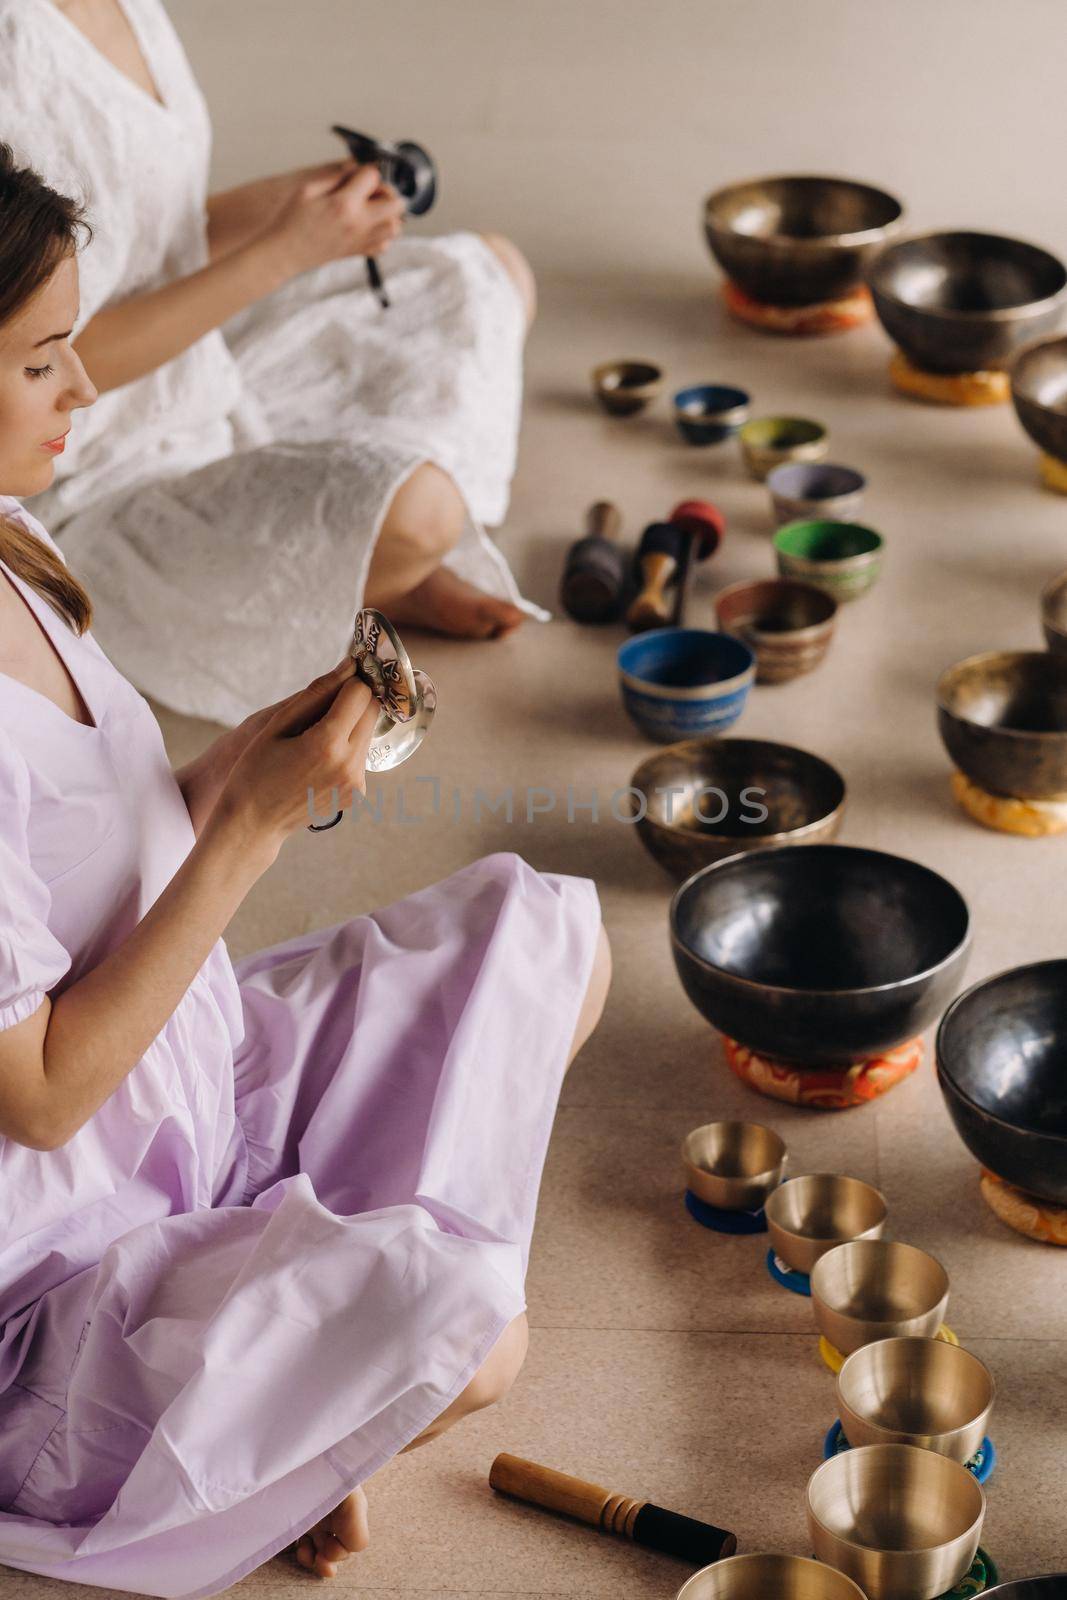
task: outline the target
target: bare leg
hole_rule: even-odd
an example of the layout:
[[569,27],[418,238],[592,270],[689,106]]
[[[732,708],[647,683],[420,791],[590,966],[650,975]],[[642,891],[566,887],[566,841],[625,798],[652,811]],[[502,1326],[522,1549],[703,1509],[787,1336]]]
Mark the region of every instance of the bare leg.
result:
[[495,233],[485,233],[480,235],[485,243],[501,261],[516,285],[522,298],[526,319],[527,332],[536,316],[537,304],[536,282],[533,271],[527,259],[514,243],[508,237]]
[[[530,1334],[525,1312],[510,1322],[484,1362],[460,1395],[424,1430],[399,1453],[407,1453],[437,1438],[464,1418],[503,1399],[511,1389],[526,1357]],[[322,1577],[334,1577],[338,1561],[368,1548],[369,1538],[366,1497],[362,1485],[346,1497],[334,1510],[295,1544],[296,1559],[301,1565]],[[612,959],[606,931],[601,924],[593,968],[568,1055],[568,1068],[596,1026],[604,1007],[612,973]]]

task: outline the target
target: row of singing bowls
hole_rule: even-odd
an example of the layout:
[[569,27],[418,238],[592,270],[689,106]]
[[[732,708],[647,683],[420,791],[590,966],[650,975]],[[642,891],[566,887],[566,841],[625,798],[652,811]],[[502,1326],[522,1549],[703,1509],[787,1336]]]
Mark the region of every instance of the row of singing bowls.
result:
[[1057,959],[1011,969],[969,988],[948,1008],[938,1030],[936,1048],[938,1079],[951,1117],[964,1144],[983,1166],[1000,1178],[1054,1204],[1067,1205],[1067,960]]
[[827,1460],[811,1477],[807,1491],[808,1529],[815,1556],[855,1580],[869,1600],[931,1600],[954,1588],[969,1570],[977,1552],[985,1511],[985,1494],[971,1471],[945,1456],[904,1444],[878,1444],[855,1448]]
[[967,957],[970,935],[968,905],[950,882],[917,862],[879,851],[835,844],[801,845],[734,856],[698,871],[674,892],[669,915],[673,957],[686,994],[712,1026],[760,1053],[809,1065],[849,1063],[877,1056],[922,1032],[956,995]]
[[987,652],[967,658],[945,671],[937,686],[938,723],[943,742],[956,767],[986,792],[1023,799],[1046,800],[1067,796],[1067,658],[1051,651]]
[[707,864],[740,853],[764,848],[832,840],[843,818],[846,791],[844,780],[832,765],[798,748],[769,741],[726,737],[680,741],[640,764],[631,777],[630,788],[645,797],[646,806],[635,827],[648,852],[675,877],[683,880]]
[[712,193],[705,201],[704,224],[708,246],[727,277],[754,299],[776,305],[807,305],[831,300],[851,292],[862,280],[865,261],[897,228],[903,210],[897,198],[871,185],[832,177],[798,175],[772,177],[731,184]]
[[1047,586],[1041,597],[1042,626],[1048,649],[1056,654],[1067,655],[1067,573],[1063,573]]
[[1067,278],[1067,268],[1055,255],[1023,241],[984,232],[932,232],[887,245],[869,264],[868,281],[878,316],[888,334],[914,365],[931,372],[955,373],[1007,367],[1023,345],[1054,328],[1062,315]]
[[682,1145],[682,1157],[689,1190],[711,1206],[726,1210],[758,1210],[783,1180],[787,1156],[786,1146],[780,1136],[764,1125],[737,1121],[721,1121],[693,1129]]
[[1020,351],[1011,368],[1011,394],[1016,413],[1023,428],[1040,449],[1058,461],[1067,463],[1067,336],[1062,336],[1038,341]]
[[852,1447],[885,1443],[911,1444],[966,1464],[982,1444],[995,1396],[995,1385],[987,1366],[964,1348],[924,1336],[893,1336],[870,1342],[848,1356],[836,1378],[838,1409],[845,1438]]
[[777,1255],[794,1271],[809,1274],[822,1256],[844,1242],[860,1238],[881,1238],[887,1219],[887,1204],[879,1191],[858,1179],[839,1174],[809,1174],[793,1178],[774,1191],[766,1201],[766,1219],[771,1243]]
[[939,1261],[913,1245],[868,1236],[843,1243],[819,1257],[811,1270],[811,1297],[817,1327],[835,1349],[846,1355],[877,1339],[906,1335],[932,1338],[941,1326],[948,1300],[949,1279]]

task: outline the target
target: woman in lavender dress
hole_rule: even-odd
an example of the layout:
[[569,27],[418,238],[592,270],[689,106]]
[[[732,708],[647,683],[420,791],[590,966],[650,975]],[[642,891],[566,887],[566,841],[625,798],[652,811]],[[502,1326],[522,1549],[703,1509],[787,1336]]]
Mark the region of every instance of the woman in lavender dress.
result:
[[332,786],[350,803],[361,790],[375,707],[349,661],[223,735],[197,763],[173,773],[152,711],[91,637],[89,599],[45,530],[17,499],[46,487],[77,410],[95,396],[68,338],[79,314],[73,207],[0,149],[0,1533],[0,1563],[53,1577],[186,1600],[217,1593],[294,1541],[299,1562],[324,1577],[368,1539],[362,1484],[387,1461],[507,1391],[525,1352],[524,1279],[542,1167],[564,1070],[599,1018],[611,970],[595,887],[588,879],[536,872],[514,853],[494,853],[387,907],[230,963],[222,933],[237,907],[306,818],[309,789],[323,813]]

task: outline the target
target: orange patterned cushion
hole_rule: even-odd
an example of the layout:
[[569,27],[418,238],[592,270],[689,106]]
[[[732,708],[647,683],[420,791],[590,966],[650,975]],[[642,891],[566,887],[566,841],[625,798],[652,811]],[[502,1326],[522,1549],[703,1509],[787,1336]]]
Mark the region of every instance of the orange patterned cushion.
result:
[[848,1066],[836,1067],[806,1067],[762,1056],[724,1035],[723,1042],[728,1063],[737,1076],[755,1090],[772,1098],[818,1109],[844,1109],[868,1102],[888,1092],[917,1069],[922,1059],[923,1043],[921,1038],[915,1038],[881,1056]]
[[757,301],[729,280],[725,281],[722,291],[724,303],[732,315],[751,326],[777,334],[803,336],[845,331],[871,322],[873,315],[873,303],[868,289],[863,284],[850,293],[835,300],[808,306],[780,306]]

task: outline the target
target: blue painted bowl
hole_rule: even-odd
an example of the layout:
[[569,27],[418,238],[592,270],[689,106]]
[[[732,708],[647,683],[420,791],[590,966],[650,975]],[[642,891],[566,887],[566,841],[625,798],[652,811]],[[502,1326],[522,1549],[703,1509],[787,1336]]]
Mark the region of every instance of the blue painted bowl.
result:
[[727,634],[691,628],[665,628],[645,632],[625,642],[618,651],[617,659],[623,706],[640,731],[655,742],[668,743],[700,735],[720,733],[738,721],[755,677],[755,655],[744,642]]
[[732,386],[704,384],[680,390],[673,396],[675,423],[682,437],[692,445],[706,445],[721,442],[735,434],[749,416],[750,396],[746,391]]

